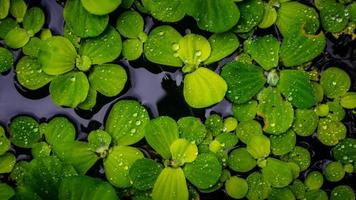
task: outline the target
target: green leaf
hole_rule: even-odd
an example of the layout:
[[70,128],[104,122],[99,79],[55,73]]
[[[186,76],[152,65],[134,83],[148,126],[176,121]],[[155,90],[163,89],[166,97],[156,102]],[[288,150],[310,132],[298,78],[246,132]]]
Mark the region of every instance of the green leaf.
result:
[[10,126],[11,142],[15,145],[19,147],[26,148],[31,148],[33,144],[34,144],[40,140],[41,136],[41,134],[39,130],[39,125],[37,121],[31,117],[27,116],[18,116],[11,121]]
[[236,25],[239,20],[240,16],[239,8],[238,7],[233,0],[222,0],[218,1],[212,0],[197,0],[195,1],[187,1],[187,11],[190,16],[194,17],[197,22],[198,26],[200,29],[216,33],[220,33],[225,32],[229,30]]
[[278,88],[287,100],[291,102],[295,107],[302,109],[310,108],[316,104],[313,87],[312,86],[308,76],[304,71],[296,70],[282,70],[280,73],[280,79],[278,83]]
[[6,18],[2,20],[0,20],[0,39],[4,39],[8,33],[8,32],[17,27],[18,29],[19,27],[19,26],[14,19],[13,19],[9,17]]
[[31,153],[34,158],[50,156],[52,150],[50,145],[45,142],[40,142],[35,144],[34,144],[31,150]]
[[229,154],[228,163],[229,168],[237,172],[248,172],[253,169],[256,165],[257,164],[256,161],[248,151],[244,147],[240,147],[236,149],[235,149]]
[[241,13],[240,18],[234,30],[235,31],[239,33],[246,33],[252,31],[254,27],[256,27],[262,20],[264,16],[264,6],[262,1],[260,0],[246,0],[248,1],[243,1],[238,3],[238,6]]
[[308,169],[309,166],[311,162],[311,156],[308,150],[302,147],[298,146],[296,146],[293,151],[288,154],[287,156],[287,160],[295,163],[299,165],[300,169],[300,171],[304,171],[304,170]]
[[91,87],[89,89],[88,95],[85,100],[86,101],[84,101],[78,105],[79,108],[85,110],[91,110],[96,104],[97,95],[97,91]]
[[320,18],[322,26],[326,32],[330,32],[335,33],[343,31],[346,27],[348,23],[349,14],[344,5],[335,1],[326,1],[322,4],[322,8],[320,10]]
[[117,200],[119,199],[114,188],[110,184],[99,179],[86,176],[77,176],[73,177],[68,177],[63,179],[60,185],[59,189],[59,193],[58,200],[67,200],[71,199],[72,200],[76,199],[97,200]]
[[236,62],[231,62],[226,64],[222,70],[221,75],[226,81],[228,85],[227,98],[234,103],[240,104],[248,102],[251,98],[255,96],[263,87],[266,81],[262,69],[254,65],[250,64],[246,64],[234,61]]
[[109,148],[111,144],[112,139],[110,135],[110,134],[103,130],[102,130],[98,129],[100,130],[91,131],[88,136],[88,142],[91,147],[91,149],[97,153],[102,154],[101,157],[105,156],[106,152]]
[[121,188],[126,188],[131,186],[132,184],[130,181],[129,174],[129,170],[135,161],[144,157],[144,156],[141,151],[133,147],[125,146],[117,146],[113,147],[108,155],[108,157],[104,160],[104,164],[105,174],[109,182],[116,187]]
[[41,50],[42,46],[45,42],[39,38],[35,37],[32,37],[29,41],[22,49],[23,53],[31,57],[37,58],[40,50]]
[[309,172],[305,179],[304,183],[309,189],[310,190],[317,190],[321,188],[323,184],[324,180],[323,175],[318,171],[313,171]]
[[209,135],[206,136],[213,135],[211,136],[216,136],[220,134],[224,131],[224,124],[223,120],[221,116],[217,114],[212,114],[208,116],[204,123],[208,131],[208,133]]
[[112,12],[116,9],[118,8],[122,1],[123,0],[102,0],[99,2],[95,0],[81,0],[81,2],[84,8],[89,12],[95,15],[104,15],[108,14]]
[[295,198],[299,199],[303,199],[305,197],[306,189],[307,189],[303,182],[298,179],[295,179],[291,185],[289,187],[292,191],[295,196]]
[[0,73],[6,72],[6,71],[10,70],[14,62],[14,58],[12,53],[8,50],[2,47],[0,47]]
[[146,125],[145,130],[145,138],[149,145],[159,154],[165,159],[167,159],[171,158],[171,156],[170,147],[173,142],[179,138],[179,133],[177,124],[174,119],[171,118],[166,116],[161,116],[157,118],[152,120]]
[[271,190],[271,186],[269,182],[267,182],[260,172],[254,172],[251,174],[249,174],[246,180],[248,184],[249,188],[247,195],[247,198],[250,199],[267,199]]
[[279,135],[271,135],[270,138],[271,144],[271,148],[272,154],[277,155],[284,155],[288,153],[293,150],[296,144],[296,135],[293,130],[289,130],[289,131],[283,134]]
[[56,143],[54,147],[53,145],[53,150],[56,155],[64,162],[69,164],[73,166],[80,175],[84,175],[99,159],[99,158],[91,149],[89,144],[85,142],[75,141],[70,142]]
[[17,185],[23,185],[24,176],[26,171],[27,171],[26,169],[27,167],[30,163],[26,161],[18,161],[14,166],[13,171],[12,169],[10,176],[9,174],[9,179],[16,182]]
[[310,82],[312,83],[312,86],[313,88],[316,101],[318,103],[322,102],[324,98],[324,91],[322,87],[319,83],[314,82]]
[[179,49],[179,43],[182,38],[179,32],[176,31],[173,27],[164,25],[166,26],[160,26],[152,30],[148,36],[147,40],[144,46],[144,53],[147,59],[152,62],[158,64],[171,66],[176,67],[182,67],[183,64],[177,52]]
[[317,128],[319,119],[314,110],[310,110],[296,109],[295,112],[295,119],[293,123],[293,129],[298,136],[306,137],[312,135],[316,129]]
[[11,172],[16,162],[16,157],[11,153],[6,153],[2,155],[0,155],[0,174],[9,173]]
[[240,199],[244,198],[247,194],[248,190],[248,184],[246,180],[242,178],[235,176],[233,176],[225,182],[225,189],[228,195],[233,198],[236,199]]
[[270,87],[260,92],[257,98],[258,98],[259,102],[257,114],[262,117],[264,121],[264,125],[263,130],[267,133],[277,135],[286,132],[292,125],[294,118],[294,111],[292,105],[288,102],[283,100],[278,90],[274,88]]
[[45,22],[45,15],[41,8],[36,7],[32,7],[27,11],[25,16],[24,17],[23,26],[30,34],[32,36],[39,32],[42,28]]
[[258,122],[254,120],[246,120],[248,121],[244,121],[239,124],[236,129],[236,134],[239,139],[240,140],[244,143],[247,144],[250,139],[255,135],[262,135],[262,128],[259,122]]
[[257,101],[253,100],[243,104],[233,104],[233,108],[232,109],[234,116],[238,121],[242,122],[251,120],[255,118],[257,111]]
[[0,125],[0,155],[2,155],[9,150],[11,146],[11,142],[10,141],[6,136],[4,128]]
[[221,144],[221,148],[222,147],[225,149],[233,148],[237,143],[238,141],[238,137],[236,135],[229,132],[224,132],[226,133],[223,133],[217,136],[215,139],[217,141]]
[[155,182],[162,170],[162,166],[153,160],[145,158],[141,158],[143,159],[136,160],[131,167],[129,171],[129,176],[133,183],[133,187],[136,189],[141,190],[147,190],[152,189]]
[[176,22],[182,19],[185,15],[186,9],[187,9],[186,2],[185,0],[181,1],[182,0],[145,0],[144,2],[145,8],[146,6],[149,10],[150,14],[155,18],[161,21],[166,22]]
[[[72,176],[76,176],[77,174],[73,167],[62,162],[56,157],[52,156],[48,157],[41,157],[33,159],[26,167],[24,173],[24,181],[23,186],[25,186],[30,194],[37,196],[36,200],[39,199],[52,199],[58,197],[58,191],[61,181],[66,177]],[[25,195],[26,199],[28,198],[28,195]]]
[[209,41],[211,47],[211,51],[210,55],[208,59],[203,62],[206,64],[208,64],[216,62],[228,56],[234,52],[239,46],[240,43],[237,37],[234,33],[228,32],[224,32],[226,33],[216,33],[209,37],[208,41]]
[[212,71],[206,68],[201,67],[191,73],[186,75],[184,79],[184,87],[183,92],[185,100],[188,104],[190,106],[194,108],[203,108],[211,106],[222,101],[225,95],[227,89],[227,85],[225,81],[219,75]]
[[10,3],[10,12],[13,17],[17,19],[15,20],[19,23],[22,22],[27,10],[27,5],[25,1],[23,0],[11,0]]
[[197,157],[198,153],[198,149],[196,145],[192,143],[185,139],[176,139],[170,146],[170,151],[172,156],[173,164],[174,165],[178,166],[182,166],[186,163],[190,163],[194,161]]
[[49,88],[50,95],[55,103],[60,106],[67,106],[73,108],[77,107],[79,104],[85,100],[88,94],[89,88],[89,82],[86,76],[83,72],[71,72],[66,74],[58,76],[54,79],[52,81]]
[[122,53],[124,58],[130,61],[131,60],[135,60],[139,58],[142,55],[143,51],[143,42],[142,42],[138,39],[128,39],[123,42],[123,46]]
[[49,75],[58,75],[63,74],[72,70],[75,66],[75,61],[77,56],[77,52],[72,44],[67,38],[60,36],[55,36],[46,40],[38,55],[39,64],[40,63],[44,72]]
[[332,182],[336,182],[340,181],[344,178],[345,174],[344,168],[342,164],[341,163],[337,161],[333,161],[333,162],[328,163],[325,167],[323,174],[328,181]]
[[89,80],[90,84],[91,87],[96,90],[100,93],[108,97],[112,97],[118,95],[123,89],[127,80],[127,76],[126,72],[120,65],[114,64],[105,64],[101,65],[98,65],[94,67],[89,76]]
[[283,2],[278,10],[278,17],[276,23],[279,30],[284,37],[292,37],[302,29],[308,34],[315,34],[318,29],[320,24],[318,14],[314,8],[295,1],[288,2]]
[[17,79],[21,85],[28,89],[32,90],[36,90],[48,84],[54,77],[47,74],[43,72],[41,64],[37,61],[37,59],[26,56],[25,56],[21,58],[17,64],[16,69],[16,73]]
[[302,31],[301,32],[285,37],[282,42],[280,52],[280,56],[281,60],[286,67],[290,67],[299,65],[303,64],[312,60],[322,53],[326,46],[326,40],[325,35],[321,32],[317,35],[309,35]]
[[355,164],[356,156],[356,139],[352,138],[346,138],[343,140],[339,142],[332,150],[333,157],[338,161],[339,161],[344,164]]
[[350,186],[346,185],[340,185],[333,188],[332,192],[331,190],[330,199],[332,200],[336,200],[351,199],[355,199],[355,193],[353,189]]
[[135,143],[139,141],[143,138],[145,134],[145,129],[144,131],[146,125],[149,121],[149,117],[148,113],[145,108],[136,101],[132,100],[121,100],[114,104],[111,110],[105,123],[105,130],[113,137],[113,142],[117,145],[130,145]]
[[15,27],[8,32],[5,37],[4,40],[7,46],[8,46],[11,48],[17,49],[22,47],[26,45],[28,42],[30,38],[30,36],[25,29]]
[[330,67],[321,73],[320,83],[324,90],[325,95],[330,98],[335,98],[341,96],[343,96],[350,88],[351,84],[351,80],[349,75],[343,70],[339,68],[335,67]]
[[142,16],[138,12],[134,11],[127,11],[123,13],[122,13],[117,20],[116,24],[116,28],[120,33],[123,36],[127,38],[133,39],[138,38],[141,33],[143,32],[144,28],[144,20]]
[[100,15],[94,15],[88,12],[82,5],[81,0],[67,0],[63,12],[64,19],[66,23],[75,34],[82,38],[93,37],[100,35],[106,28],[108,24],[109,20],[109,16],[107,15],[98,16]]
[[262,169],[262,175],[266,181],[270,183],[272,187],[278,188],[282,188],[288,186],[293,180],[293,175],[291,170],[288,165],[284,162],[277,159],[271,158],[267,158],[267,162],[266,166]]
[[190,72],[196,68],[200,63],[206,60],[210,56],[211,50],[210,44],[208,40],[202,36],[201,35],[193,34],[186,34],[179,42],[179,46],[177,51],[178,55],[185,65],[184,69],[183,67],[183,72]]
[[82,56],[86,56],[91,59],[90,60],[92,64],[102,64],[114,61],[117,57],[118,58],[121,52],[122,48],[122,44],[121,37],[119,34],[113,27],[109,26],[102,34],[94,38],[89,38],[84,41],[80,48],[80,53]]
[[281,200],[279,199],[288,200],[295,200],[296,198],[292,191],[292,190],[287,187],[283,188],[272,188],[272,189],[269,195],[268,199],[271,200]]
[[279,51],[280,45],[278,40],[271,35],[265,35],[267,36],[259,37],[252,39],[250,38],[244,42],[244,51],[251,55],[252,59],[253,59],[267,71],[268,71],[273,68],[277,67],[279,59]]
[[11,197],[15,195],[15,192],[13,188],[8,185],[4,183],[0,183],[0,199],[7,200],[11,198]]
[[276,21],[278,16],[277,13],[277,12],[274,6],[269,4],[270,3],[264,3],[264,13],[262,21],[258,24],[258,27],[264,29],[271,27]]
[[339,141],[344,139],[346,136],[346,132],[347,130],[345,126],[342,122],[334,121],[327,119],[323,118],[319,120],[319,121],[317,133],[317,137],[320,142],[327,146],[333,146],[339,143]]
[[188,189],[183,170],[180,168],[173,168],[167,167],[162,170],[162,171],[158,177],[154,185],[152,193],[152,199],[157,200],[188,200],[189,196]]
[[269,138],[262,134],[260,135],[253,135],[249,140],[247,144],[246,150],[256,159],[264,158],[268,156],[270,153],[270,149],[271,143]]
[[329,109],[329,113],[327,114],[327,118],[331,119],[333,121],[339,121],[343,120],[346,114],[344,109],[343,108],[340,104],[339,100],[337,99],[336,99],[333,101],[327,102],[327,106]]
[[186,164],[184,168],[184,173],[187,179],[195,186],[200,189],[206,189],[210,188],[217,183],[221,175],[222,169],[221,163],[218,160],[214,154],[210,153],[201,153],[203,154],[199,154],[197,158],[194,162]]
[[64,142],[71,142],[75,140],[76,132],[76,130],[73,124],[67,118],[63,117],[56,117],[52,119],[47,123],[44,123],[40,125],[40,132],[45,135],[46,140],[48,144],[55,145]]
[[0,20],[1,20],[7,17],[10,9],[10,0],[4,0],[0,2]]
[[356,92],[347,92],[346,94],[342,96],[340,102],[341,106],[347,109],[352,109],[356,108]]
[[189,117],[184,117],[179,119],[177,122],[179,130],[179,134],[180,138],[182,138],[186,139],[191,142],[197,144],[199,144],[204,140],[207,133],[207,130],[205,126],[201,122],[199,119],[194,117],[188,116]]

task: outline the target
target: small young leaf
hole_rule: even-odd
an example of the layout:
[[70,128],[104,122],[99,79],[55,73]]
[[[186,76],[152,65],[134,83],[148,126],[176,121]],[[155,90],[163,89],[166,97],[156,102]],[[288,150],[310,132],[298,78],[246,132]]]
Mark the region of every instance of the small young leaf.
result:
[[130,100],[121,100],[114,104],[111,110],[105,123],[105,130],[112,136],[114,144],[119,145],[129,145],[133,144],[137,142],[143,138],[145,134],[145,130],[146,125],[149,121],[149,117],[148,113],[145,108],[136,101]]
[[252,59],[253,59],[267,71],[268,71],[273,68],[277,67],[279,59],[279,51],[280,45],[278,40],[271,35],[266,35],[268,36],[258,37],[255,39],[249,39],[244,42],[244,51],[251,55]]
[[276,21],[278,16],[277,13],[277,12],[274,6],[267,3],[264,3],[264,13],[262,21],[258,24],[258,27],[264,29],[271,27]]
[[55,145],[64,142],[71,142],[75,140],[76,132],[76,130],[74,126],[67,118],[63,117],[56,117],[52,119],[47,123],[44,123],[40,125],[40,132],[45,135],[46,140],[48,144]]
[[174,165],[178,166],[182,166],[186,163],[190,163],[194,161],[197,157],[198,153],[198,149],[196,145],[192,143],[185,139],[176,139],[170,146],[170,151],[172,156],[173,164]]
[[72,44],[67,38],[60,36],[55,36],[46,40],[41,49],[38,55],[38,60],[41,65],[44,72],[49,75],[58,75],[63,74],[72,70],[75,66],[75,62],[77,55],[76,50]]
[[82,38],[93,37],[100,35],[106,28],[108,24],[109,20],[109,16],[107,15],[98,16],[100,15],[94,15],[88,12],[82,5],[81,0],[67,0],[63,12],[64,19],[66,23],[75,34]]
[[143,43],[138,39],[128,39],[123,42],[123,46],[122,53],[124,58],[128,60],[135,60],[139,58],[142,55],[143,51]]
[[291,102],[294,106],[298,108],[303,109],[309,108],[316,104],[315,100],[314,91],[310,81],[307,74],[303,71],[297,70],[282,70],[280,73],[280,79],[278,83],[278,88],[287,100]]
[[104,15],[108,14],[112,12],[117,8],[118,8],[122,1],[123,0],[101,0],[100,2],[95,0],[81,0],[81,2],[84,8],[89,12],[95,15]]
[[312,135],[316,129],[317,128],[319,119],[314,110],[310,110],[296,109],[295,112],[295,119],[293,125],[293,129],[298,136],[306,137]]
[[339,121],[343,120],[346,114],[344,109],[343,108],[340,104],[339,100],[337,99],[333,100],[335,101],[326,102],[328,103],[326,104],[329,109],[328,108],[329,112],[327,115],[327,118],[331,119],[333,121]]
[[41,134],[39,130],[39,125],[37,121],[31,117],[27,116],[18,116],[11,121],[10,126],[11,142],[15,145],[19,147],[26,148],[31,148],[33,144],[34,144],[40,140],[41,136]]
[[255,135],[262,135],[262,128],[260,123],[254,120],[249,120],[241,122],[237,127],[236,132],[237,137],[244,143],[247,144],[250,139]]
[[247,144],[246,150],[256,159],[263,158],[267,157],[270,153],[270,139],[264,135],[262,134],[260,135],[255,135],[250,138]]
[[134,39],[139,37],[140,33],[142,33],[144,29],[144,20],[140,14],[138,12],[134,11],[127,11],[123,13],[122,13],[117,20],[116,24],[116,28],[120,33],[123,36],[127,38]]
[[92,88],[96,90],[100,93],[108,97],[112,97],[118,95],[123,89],[127,80],[127,76],[126,72],[120,65],[112,64],[104,64],[102,65],[98,65],[94,67],[89,76],[89,81]]
[[109,182],[116,187],[121,188],[126,188],[131,186],[132,184],[130,181],[129,174],[129,170],[136,160],[140,159],[144,157],[142,153],[137,149],[133,147],[125,146],[115,146],[110,152],[108,156],[104,161],[104,164],[105,174]]
[[185,100],[188,104],[190,106],[194,108],[203,108],[211,106],[222,101],[224,97],[227,90],[227,85],[223,78],[214,72],[207,68],[201,67],[193,72],[186,75],[184,79],[184,87],[183,92]]
[[80,175],[84,175],[99,159],[99,158],[91,149],[89,144],[85,142],[75,141],[70,142],[56,143],[53,147],[53,151],[58,158],[62,160],[65,163],[67,163],[73,166]]
[[319,55],[323,52],[326,45],[326,40],[325,35],[321,32],[317,35],[309,35],[302,31],[289,36],[285,37],[282,42],[280,52],[280,56],[281,60],[286,67],[290,67],[300,65],[310,61]]
[[7,17],[10,9],[10,0],[2,0],[0,3],[0,20],[1,20]]
[[45,15],[41,8],[36,7],[32,7],[27,11],[25,16],[24,17],[23,25],[24,29],[25,29],[32,34],[29,34],[32,36],[39,32],[42,28],[45,22]]
[[228,32],[224,32],[226,33],[222,33],[214,34],[208,38],[211,47],[211,51],[210,55],[208,59],[203,62],[207,64],[213,63],[219,61],[232,53],[238,48],[240,43],[237,37],[234,33]]
[[26,45],[28,42],[30,38],[30,36],[25,29],[24,29],[16,27],[12,29],[6,34],[6,35],[4,39],[5,43],[11,48],[17,49],[22,47]]
[[304,183],[309,189],[310,190],[316,190],[321,188],[323,184],[324,180],[323,175],[318,171],[313,171],[309,172],[305,179]]
[[189,117],[184,117],[179,119],[177,122],[179,130],[179,134],[180,138],[183,138],[188,140],[189,141],[198,145],[199,144],[204,140],[207,133],[207,130],[205,126],[201,122],[198,118],[187,116]]
[[347,109],[352,109],[356,108],[356,92],[347,92],[346,94],[342,96],[340,102],[341,106]]
[[173,168],[167,167],[162,170],[155,183],[153,188],[152,195],[152,199],[157,200],[188,200],[189,196],[187,184],[185,179],[185,175],[182,169],[180,168]]
[[172,118],[164,116],[162,116],[152,120],[146,125],[145,130],[145,138],[150,146],[159,154],[165,159],[169,159],[171,156],[170,147],[173,142],[179,138],[179,133],[177,123]]
[[261,22],[264,16],[264,6],[262,1],[260,0],[246,0],[248,1],[243,1],[237,4],[241,13],[241,15],[236,27],[234,28],[236,32],[241,33],[245,33],[249,32]]
[[343,166],[340,162],[336,161],[335,161],[328,163],[325,168],[323,172],[323,174],[328,181],[333,182],[337,182],[343,179],[345,175],[344,167]]
[[288,102],[283,100],[278,90],[274,88],[270,87],[260,92],[258,96],[259,103],[258,108],[257,114],[263,118],[265,124],[264,125],[263,130],[268,133],[277,135],[286,132],[292,125],[294,118],[294,111],[292,105]]
[[240,199],[244,198],[247,194],[248,190],[248,184],[246,180],[242,178],[235,176],[233,176],[225,182],[225,189],[228,195],[233,198],[236,199]]
[[105,182],[100,179],[94,178],[87,176],[76,176],[72,177],[67,177],[63,179],[60,185],[59,190],[59,194],[58,199],[61,200],[75,199],[98,200],[117,200],[119,199],[114,188],[107,182]]
[[250,199],[267,199],[271,190],[271,186],[269,182],[266,181],[260,172],[254,172],[250,174],[249,175],[246,180],[248,184],[249,188],[247,195],[247,198]]
[[6,72],[6,71],[10,70],[14,62],[14,58],[12,53],[8,50],[2,47],[0,47],[0,73]]
[[177,52],[179,49],[179,42],[182,38],[179,32],[176,31],[173,27],[169,26],[159,26],[151,31],[144,46],[144,54],[148,60],[154,63],[171,66],[176,67],[182,67],[183,64]]
[[23,0],[11,0],[10,5],[10,12],[13,17],[17,19],[15,20],[19,23],[22,22],[27,10],[27,5],[25,1]]
[[197,158],[194,162],[186,164],[184,168],[184,173],[186,177],[192,184],[200,189],[206,189],[210,188],[217,183],[221,175],[222,167],[220,163],[214,154],[210,153],[201,153],[203,154],[199,154]]
[[341,96],[343,96],[349,89],[351,85],[351,80],[349,75],[343,70],[339,68],[335,67],[330,67],[321,73],[320,83],[324,90],[326,96],[330,98],[335,98]]
[[[216,33],[220,33],[225,32],[229,30],[236,25],[239,20],[240,16],[239,8],[238,7],[233,0],[221,0],[217,1],[213,0],[198,0],[196,1],[187,1],[187,9],[186,7],[187,12],[190,16],[194,17],[197,22],[198,26],[200,29]],[[216,9],[210,9],[214,7]]]
[[143,159],[136,160],[131,167],[129,171],[129,176],[133,183],[133,187],[136,189],[141,190],[147,190],[152,189],[155,182],[162,170],[162,166],[153,160],[145,158],[141,158]]
[[248,102],[251,98],[257,94],[263,87],[266,81],[262,69],[254,65],[250,64],[246,64],[234,61],[236,62],[231,62],[225,65],[221,73],[221,75],[226,81],[228,85],[227,98],[234,103],[240,104]]
[[299,165],[300,169],[300,171],[302,171],[306,170],[309,166],[311,162],[311,156],[308,150],[302,147],[298,146],[296,146],[293,151],[288,154],[287,159],[287,160],[295,163]]
[[114,61],[117,57],[118,58],[121,52],[122,48],[122,44],[121,37],[119,34],[113,27],[109,26],[102,34],[94,38],[89,38],[84,41],[80,48],[80,53],[82,56],[86,56],[91,59],[90,60],[92,64],[102,64]]
[[251,120],[255,118],[257,111],[257,101],[253,100],[243,104],[233,104],[233,108],[232,109],[234,116],[238,121],[242,122]]
[[60,106],[67,106],[73,108],[77,107],[79,104],[85,100],[88,94],[89,88],[89,82],[86,76],[83,72],[71,72],[66,74],[58,76],[54,79],[52,81],[49,88],[50,95],[55,103]]
[[253,169],[256,165],[257,164],[256,161],[248,151],[243,146],[232,151],[229,156],[228,161],[228,165],[233,171],[240,172],[247,172]]
[[108,150],[110,146],[112,139],[110,135],[110,134],[103,130],[102,130],[98,129],[100,130],[91,131],[88,136],[88,142],[91,147],[91,149],[98,153],[104,153],[104,151]]
[[288,165],[284,162],[277,159],[271,158],[267,158],[267,162],[266,166],[262,169],[262,175],[266,181],[270,183],[272,187],[278,188],[282,188],[288,186],[293,180],[293,175],[291,170]]

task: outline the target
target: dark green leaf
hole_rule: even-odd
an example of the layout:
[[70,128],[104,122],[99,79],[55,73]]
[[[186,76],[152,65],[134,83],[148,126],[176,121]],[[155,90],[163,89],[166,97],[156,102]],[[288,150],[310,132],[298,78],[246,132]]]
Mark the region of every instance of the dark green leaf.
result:
[[41,134],[39,130],[39,125],[37,121],[31,117],[27,116],[18,116],[11,121],[10,126],[11,142],[15,145],[19,147],[26,148],[31,148],[33,144],[34,144],[40,140],[41,136]]
[[152,160],[144,158],[138,160],[136,160],[131,167],[129,172],[129,176],[133,183],[133,187],[139,190],[148,190],[152,188],[155,182],[162,170],[162,166],[156,162]]

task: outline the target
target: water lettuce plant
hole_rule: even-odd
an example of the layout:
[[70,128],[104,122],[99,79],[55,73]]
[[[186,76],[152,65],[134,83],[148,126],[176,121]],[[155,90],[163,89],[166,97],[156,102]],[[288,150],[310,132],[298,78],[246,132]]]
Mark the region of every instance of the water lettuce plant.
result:
[[[11,69],[13,65],[17,83],[29,93],[47,86],[52,100],[59,106],[92,111],[97,102],[110,101],[106,114],[94,119],[85,127],[65,115],[47,116],[33,116],[29,113],[21,113],[0,124],[0,199],[109,200],[127,199],[144,200],[175,200],[204,199],[205,195],[216,195],[211,198],[226,199],[219,194],[223,191],[226,198],[256,200],[260,199],[355,200],[354,186],[347,181],[356,173],[356,140],[353,132],[356,97],[353,72],[340,60],[348,56],[334,57],[332,41],[345,37],[355,38],[356,4],[349,0],[318,0],[308,3],[299,1],[225,0],[70,0],[62,1],[64,22],[58,30],[52,30],[49,13],[42,11],[42,4],[21,0],[0,0],[0,73],[12,77]],[[135,87],[135,79],[126,84],[138,66],[153,71],[156,66],[164,74],[173,74],[178,90],[175,94],[182,94],[185,102],[173,108],[177,110],[187,107],[187,113],[170,116],[160,109],[156,112],[146,107],[151,102],[137,101],[127,93],[124,98],[117,96],[125,89]],[[330,155],[320,155],[320,149],[330,150]],[[95,119],[104,119],[97,127]]]

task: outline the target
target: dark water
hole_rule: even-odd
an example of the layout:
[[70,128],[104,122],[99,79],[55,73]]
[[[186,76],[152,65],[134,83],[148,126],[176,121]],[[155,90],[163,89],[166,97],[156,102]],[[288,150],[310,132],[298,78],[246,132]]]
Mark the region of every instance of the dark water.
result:
[[[148,62],[143,57],[141,59],[130,63],[126,61],[118,59],[115,63],[122,65],[126,70],[130,78],[123,92],[115,98],[109,98],[102,96],[98,96],[97,104],[92,111],[75,110],[67,108],[62,108],[54,105],[48,93],[48,87],[35,91],[29,91],[23,88],[18,84],[13,70],[0,76],[0,123],[4,125],[8,124],[15,115],[27,114],[36,117],[42,121],[49,119],[56,115],[64,115],[68,117],[77,125],[77,129],[79,133],[79,138],[85,138],[87,133],[102,126],[108,111],[113,103],[121,99],[135,99],[141,102],[149,111],[152,117],[167,115],[177,119],[184,116],[192,115],[200,118],[204,120],[206,116],[213,112],[220,113],[223,117],[231,115],[231,104],[226,100],[208,109],[192,109],[185,103],[182,91],[182,82],[183,76],[181,72],[175,68],[161,66]],[[336,40],[331,35],[327,35],[328,39],[327,46],[327,52],[315,59],[308,69],[314,68],[323,69],[332,66],[337,66],[346,70],[352,78],[352,90],[356,92],[356,41],[352,41],[350,37],[344,36]],[[63,31],[62,3],[58,3],[54,0],[43,0],[39,1],[28,1],[31,6],[35,5],[43,8],[47,15],[46,26],[52,30],[54,34],[61,34]],[[310,137],[308,138],[298,138],[298,144],[307,148],[312,152],[312,156],[313,169],[321,169],[325,163],[332,158],[330,154],[330,148],[326,147],[318,142],[316,138]],[[199,30],[193,20],[187,17],[182,21],[172,25],[183,34],[189,32],[197,33],[209,37],[209,33]],[[356,137],[356,116],[349,111],[344,121],[348,128],[348,137]],[[200,199],[228,199],[222,190],[211,194],[202,194]],[[95,176],[103,177],[103,171],[100,163],[97,163],[89,173]],[[162,24],[146,16],[146,26],[145,31],[148,31],[154,27]],[[356,190],[356,176],[348,175],[342,182],[351,186]],[[280,39],[277,29],[273,27],[266,30],[256,32],[256,35],[272,34]],[[25,150],[15,148],[14,150],[19,159],[28,159],[29,152]],[[234,54],[217,65],[207,66],[213,69],[220,70],[221,66],[238,54],[241,48]],[[326,182],[323,187],[327,190],[331,189],[336,185]],[[113,24],[120,11],[112,14]],[[21,56],[19,51],[14,51],[17,60]],[[0,180],[6,182],[6,176],[2,177],[0,175]]]

